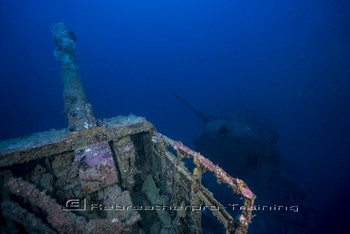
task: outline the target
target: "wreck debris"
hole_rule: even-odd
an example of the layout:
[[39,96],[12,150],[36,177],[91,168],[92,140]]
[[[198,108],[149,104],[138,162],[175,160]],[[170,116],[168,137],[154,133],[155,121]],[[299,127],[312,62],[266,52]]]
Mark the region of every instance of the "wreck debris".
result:
[[128,136],[121,138],[117,143],[116,140],[113,144],[117,158],[118,164],[120,168],[120,172],[123,186],[128,188],[128,190],[132,190],[134,188],[135,182],[134,177],[137,172],[135,165],[136,160],[135,155],[135,148],[132,141],[129,136]]
[[[104,189],[104,196],[103,198],[104,204],[118,204],[122,205],[126,207],[130,207],[133,206],[133,203],[128,190],[121,191],[123,190],[118,185],[114,185]],[[124,226],[133,226],[130,224],[133,224],[142,219],[138,212],[135,211],[130,209],[131,210],[123,210],[123,212],[106,212],[106,216],[107,218],[112,220],[116,218],[124,223],[129,224]],[[123,232],[127,231],[125,227]]]
[[[148,175],[142,187],[142,192],[144,192],[148,199],[151,203],[153,205],[162,204],[166,204],[166,200],[163,199],[159,194],[159,190],[156,185],[151,175]],[[164,210],[162,209],[156,209],[156,210],[158,217],[162,224],[162,228],[161,233],[166,233],[170,231],[172,225],[172,221],[169,214]]]
[[[97,126],[91,107],[87,102],[79,77],[79,71],[73,52],[76,37],[59,21],[53,28],[53,35],[57,46],[55,54],[61,64],[61,74],[64,85],[64,105],[69,124],[68,129],[38,133],[16,139],[0,142],[0,168],[6,168],[7,176],[0,176],[0,181],[4,186],[6,196],[2,196],[1,203],[3,207],[0,217],[5,217],[9,225],[4,228],[9,230],[16,223],[29,231],[38,229],[42,232],[77,233],[142,233],[146,232],[157,233],[202,233],[202,206],[218,208],[211,211],[224,227],[227,233],[243,234],[247,232],[251,217],[251,210],[244,210],[235,220],[214,197],[212,193],[201,184],[202,174],[205,170],[212,172],[219,182],[228,184],[237,194],[242,195],[246,206],[252,207],[255,196],[242,180],[233,178],[202,155],[190,149],[182,144],[156,132],[154,126],[143,118],[132,115],[100,120]],[[192,173],[180,162],[183,156],[192,157],[196,167]],[[83,209],[68,209],[67,204],[73,200],[84,201]],[[177,149],[177,157],[167,149],[168,144]],[[35,220],[34,225],[25,223],[28,218]],[[11,207],[19,212],[8,211]]]
[[67,212],[63,211],[61,205],[57,204],[54,199],[53,199],[41,192],[33,185],[19,178],[11,178],[6,185],[10,191],[13,194],[23,198],[28,201],[31,205],[39,208],[46,213],[47,217],[47,221],[60,233],[119,233],[123,230],[123,225],[118,219],[108,220],[100,219],[87,221],[83,218],[77,216],[71,212]]
[[47,225],[42,222],[41,219],[37,218],[34,214],[29,212],[25,209],[24,209],[16,203],[11,201],[3,201],[1,204],[1,208],[7,219],[8,218],[9,218],[22,225],[28,233],[42,233],[51,234],[58,233],[52,229]]
[[[45,191],[52,196],[57,196],[63,206],[68,197],[83,197],[87,195],[90,202],[100,202],[104,204],[114,204],[126,206],[140,206],[148,203],[136,201],[129,195],[143,193],[150,206],[165,205],[172,207],[186,206],[195,207],[200,207],[204,204],[208,207],[223,207],[204,186],[200,183],[201,179],[200,174],[205,170],[209,170],[218,176],[219,181],[226,183],[233,188],[249,202],[253,202],[255,197],[241,180],[232,178],[206,158],[184,146],[180,142],[176,142],[176,146],[182,156],[195,155],[195,160],[197,176],[188,171],[171,152],[166,149],[169,142],[175,145],[175,141],[155,132],[153,127],[146,121],[141,122],[137,119],[134,124],[116,124],[115,120],[103,120],[105,128],[98,128],[98,134],[91,129],[85,131],[91,131],[97,135],[104,135],[113,137],[102,138],[102,145],[106,146],[103,142],[110,140],[113,151],[113,162],[109,161],[106,163],[116,164],[118,179],[116,183],[87,194],[83,190],[83,183],[79,178],[79,163],[73,161],[79,149],[90,152],[93,150],[87,150],[99,145],[97,139],[93,146],[87,134],[85,142],[80,140],[76,150],[67,152],[62,154],[61,149],[52,146],[56,151],[49,150],[53,156],[43,153],[38,160],[42,157],[52,157],[52,159],[40,166],[34,166],[29,175],[39,181],[38,185],[43,186],[41,182],[50,170],[42,168],[49,164],[55,181],[48,185],[44,184],[47,188],[55,187]],[[163,222],[160,226],[164,231],[172,228],[178,231],[183,230],[187,232],[201,233],[201,212],[189,212],[185,210],[179,210],[174,213],[170,210],[164,213],[170,218],[172,222]],[[229,233],[245,233],[251,217],[249,211],[242,211],[241,221],[233,219],[225,209],[212,211]],[[104,211],[105,216],[110,220],[117,219],[124,223],[134,223],[128,227],[130,231],[140,219],[138,212],[129,214],[124,211],[117,213]],[[127,176],[136,182],[123,184],[123,176],[119,177],[124,165],[129,165],[129,158],[135,158],[135,163],[130,165],[131,174]],[[94,214],[87,214],[83,213],[78,217],[91,218],[102,218]],[[127,129],[133,129],[131,138],[120,134],[127,132]],[[93,199],[95,192],[102,193],[102,198]],[[158,189],[146,189],[150,184]],[[1,157],[7,157],[6,153],[0,151]],[[49,206],[50,201],[58,204],[52,199],[45,202]],[[69,220],[65,220],[65,226],[70,226]],[[134,184],[133,189],[128,190],[128,186]],[[14,168],[18,168],[22,165],[16,164]],[[31,206],[38,206],[34,202]],[[124,232],[128,226],[124,225]],[[22,152],[19,147],[17,152]],[[146,220],[145,215],[141,219]],[[124,158],[122,152],[126,153]],[[153,200],[152,196],[158,198]],[[250,207],[249,203],[244,205]],[[57,191],[56,195],[52,192]],[[35,150],[31,151],[36,154]]]
[[97,191],[114,184],[118,183],[118,177],[117,172],[115,167],[112,153],[109,146],[107,142],[103,142],[91,145],[90,145],[82,149],[76,149],[75,157],[74,161],[77,165],[78,163],[79,175],[83,192],[86,194]]

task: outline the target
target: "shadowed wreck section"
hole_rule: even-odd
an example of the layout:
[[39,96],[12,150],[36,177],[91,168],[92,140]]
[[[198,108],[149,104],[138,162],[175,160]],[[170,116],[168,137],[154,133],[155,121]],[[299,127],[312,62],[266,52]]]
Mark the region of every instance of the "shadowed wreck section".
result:
[[[174,93],[175,98],[197,115],[203,122],[203,131],[194,143],[197,150],[204,154],[209,159],[214,159],[227,172],[232,176],[243,179],[254,191],[258,196],[255,202],[255,216],[254,221],[250,226],[250,231],[261,234],[274,233],[311,233],[314,227],[315,216],[312,190],[309,184],[302,180],[298,175],[297,170],[290,170],[294,168],[283,156],[280,148],[279,133],[276,125],[268,121],[263,121],[238,112],[229,114],[213,115],[208,115],[201,111],[181,96]],[[210,189],[223,204],[230,202],[231,198],[223,195],[223,188],[216,185],[217,184],[209,185],[213,178],[204,174],[204,181]],[[263,209],[259,210],[261,206]]]
[[[222,225],[224,232],[240,234],[246,233],[252,217],[251,209],[242,210],[237,217],[232,217],[207,188],[202,183],[202,174],[206,171],[213,174],[219,183],[226,184],[230,189],[234,200],[238,195],[242,198],[246,207],[253,207],[255,196],[243,181],[232,177],[201,154],[157,132],[154,126],[143,118],[132,115],[99,120],[97,125],[90,105],[87,103],[79,77],[79,72],[73,51],[75,43],[75,37],[61,21],[53,26],[53,35],[57,46],[55,53],[61,65],[61,74],[64,86],[64,103],[69,125],[68,129],[46,131],[15,139],[0,142],[0,182],[2,186],[0,224],[1,231],[12,233],[22,232],[71,233],[202,233],[201,219],[204,208],[210,211]],[[182,161],[183,157],[191,159],[194,165],[193,170],[188,169]]]

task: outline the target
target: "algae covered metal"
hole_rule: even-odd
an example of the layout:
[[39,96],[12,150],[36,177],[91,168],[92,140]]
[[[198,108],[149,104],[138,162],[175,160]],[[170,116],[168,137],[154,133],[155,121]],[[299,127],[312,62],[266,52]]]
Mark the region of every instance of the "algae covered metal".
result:
[[[42,132],[19,138],[0,142],[0,160],[2,192],[1,203],[1,232],[14,233],[25,231],[31,233],[39,232],[50,233],[202,233],[201,217],[204,208],[209,209],[222,225],[226,233],[246,233],[252,217],[251,209],[242,210],[237,217],[232,217],[207,188],[202,183],[202,173],[207,171],[213,174],[219,183],[223,183],[232,189],[232,193],[242,197],[245,207],[253,207],[255,196],[243,181],[233,177],[199,153],[190,149],[178,141],[173,140],[157,132],[154,126],[143,118],[131,115],[99,120],[95,120],[91,106],[87,101],[80,80],[78,66],[75,59],[74,50],[76,37],[69,31],[64,23],[57,21],[52,31],[56,46],[55,54],[61,65],[61,75],[64,87],[64,108],[69,124],[67,129]],[[183,161],[184,157],[191,159],[194,166],[193,170],[189,170]]]

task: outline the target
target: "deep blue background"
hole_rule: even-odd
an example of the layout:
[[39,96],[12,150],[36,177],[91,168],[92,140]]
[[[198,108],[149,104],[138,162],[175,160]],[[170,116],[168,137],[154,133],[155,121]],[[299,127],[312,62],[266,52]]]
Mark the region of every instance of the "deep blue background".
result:
[[112,1],[62,0],[58,1],[36,0],[28,1],[0,0],[0,140],[6,139],[44,130],[65,128],[67,124],[63,111],[62,88],[59,73],[59,65],[53,55],[54,43],[49,29],[56,20],[63,20],[77,35],[76,53],[86,94],[98,118],[110,117],[132,113],[145,117],[153,123],[159,131],[193,146],[193,142],[202,130],[202,123],[198,118],[178,102],[171,94],[173,90],[182,95],[206,113],[218,114],[238,111],[277,123],[280,131],[282,152],[289,165],[296,165],[301,177],[310,182],[315,190],[317,208],[329,210],[340,205],[349,183],[350,129],[350,12],[348,1],[316,0],[272,0],[260,1],[208,0],[197,1],[185,0],[132,0]]

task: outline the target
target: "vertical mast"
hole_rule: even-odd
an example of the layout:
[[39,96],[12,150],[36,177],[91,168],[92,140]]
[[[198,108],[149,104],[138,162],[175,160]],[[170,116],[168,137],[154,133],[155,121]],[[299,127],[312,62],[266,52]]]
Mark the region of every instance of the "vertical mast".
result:
[[60,63],[61,67],[61,76],[64,87],[63,95],[64,99],[64,112],[68,119],[70,131],[79,131],[84,129],[88,129],[96,127],[96,121],[93,115],[92,107],[87,101],[80,79],[79,68],[76,61],[74,53],[75,44],[76,38],[73,32],[69,31],[63,22],[57,22],[52,29],[52,34],[56,43],[56,47],[54,54]]

